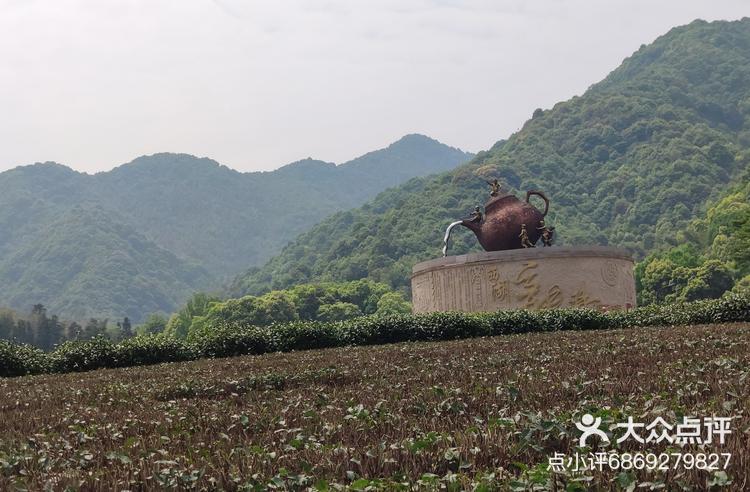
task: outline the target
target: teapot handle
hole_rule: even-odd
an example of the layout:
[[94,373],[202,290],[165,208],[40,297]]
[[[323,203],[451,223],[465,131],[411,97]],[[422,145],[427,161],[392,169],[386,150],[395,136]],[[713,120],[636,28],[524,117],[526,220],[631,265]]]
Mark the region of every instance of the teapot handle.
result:
[[543,217],[546,216],[549,208],[549,200],[546,196],[542,191],[534,190],[529,190],[531,191],[527,191],[526,198],[526,202],[529,203],[529,199],[531,195],[536,195],[540,197],[544,200],[545,204],[545,208],[543,213]]

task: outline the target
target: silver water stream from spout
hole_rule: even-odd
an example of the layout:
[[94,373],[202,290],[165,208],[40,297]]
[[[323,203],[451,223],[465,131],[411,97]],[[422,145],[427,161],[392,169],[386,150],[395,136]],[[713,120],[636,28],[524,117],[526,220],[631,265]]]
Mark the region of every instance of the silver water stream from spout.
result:
[[454,227],[461,224],[463,221],[459,220],[454,222],[450,224],[446,230],[444,238],[444,246],[442,251],[443,253],[443,257],[447,256],[447,253],[449,242],[451,232]]

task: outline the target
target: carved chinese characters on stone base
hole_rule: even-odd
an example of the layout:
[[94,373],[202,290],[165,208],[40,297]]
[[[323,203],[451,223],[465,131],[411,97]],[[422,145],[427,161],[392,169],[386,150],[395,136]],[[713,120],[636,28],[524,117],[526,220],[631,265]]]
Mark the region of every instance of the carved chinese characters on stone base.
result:
[[575,307],[584,308],[596,308],[601,307],[602,303],[599,299],[594,298],[585,292],[584,289],[579,289],[576,293],[571,296],[570,301],[570,305]]
[[543,300],[539,303],[538,308],[557,308],[561,306],[563,301],[563,297],[561,288],[557,285],[553,285],[553,286],[549,288],[546,295]]
[[539,290],[539,286],[537,278],[538,274],[535,270],[538,266],[537,262],[533,261],[524,263],[523,267],[516,277],[514,284],[521,287],[521,292],[517,295],[518,300],[523,301],[523,307],[528,308],[533,307]]
[[[491,256],[458,261],[447,261],[443,264],[434,263],[420,271],[417,267],[412,278],[414,312],[449,311],[491,311],[507,309],[548,309],[568,307],[586,308],[599,310],[628,309],[635,305],[635,295],[632,260],[621,256],[608,257],[601,253],[567,257],[563,258],[555,248],[547,248],[551,257],[540,257],[539,253],[533,252],[526,258],[517,258],[497,259]],[[513,256],[519,257],[519,253],[514,252]]]
[[508,297],[509,287],[509,281],[501,279],[500,275],[498,273],[497,268],[493,267],[488,270],[488,277],[494,299],[497,301],[504,301]]
[[471,283],[472,289],[472,294],[475,305],[480,307],[484,304],[483,297],[483,277],[482,279],[483,268],[478,266],[471,269],[471,275],[472,279]]

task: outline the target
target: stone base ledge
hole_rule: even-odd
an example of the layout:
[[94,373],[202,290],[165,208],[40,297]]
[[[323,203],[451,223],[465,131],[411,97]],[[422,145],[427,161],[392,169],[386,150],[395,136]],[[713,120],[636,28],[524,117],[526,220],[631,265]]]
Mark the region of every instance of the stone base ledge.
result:
[[422,262],[414,266],[412,276],[413,312],[456,311],[476,312],[509,309],[536,309],[574,307],[585,307],[599,309],[628,309],[635,306],[635,283],[633,273],[634,263],[629,253],[624,249],[600,246],[562,247],[553,246],[452,256]]

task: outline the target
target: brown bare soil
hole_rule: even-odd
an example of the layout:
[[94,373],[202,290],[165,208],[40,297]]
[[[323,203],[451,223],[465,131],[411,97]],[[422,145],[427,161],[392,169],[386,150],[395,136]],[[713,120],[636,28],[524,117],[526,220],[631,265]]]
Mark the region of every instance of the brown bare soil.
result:
[[[29,489],[119,490],[190,489],[262,490],[273,487],[281,489],[421,489],[538,490],[637,489],[702,490],[723,486],[730,490],[750,489],[750,323],[672,328],[647,328],[601,332],[567,332],[510,336],[435,343],[417,343],[285,353],[71,374],[39,376],[0,380],[0,490]],[[593,438],[594,451],[732,453],[728,469],[715,471],[679,468],[663,471],[547,471],[548,458],[555,452],[574,454],[580,434],[574,424],[586,412],[602,417],[605,427],[628,418],[647,423],[658,417],[675,424],[685,415],[734,417],[726,444],[678,445],[626,443],[604,447]]]

